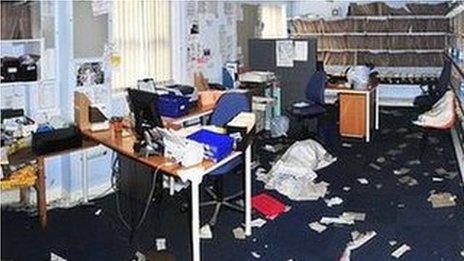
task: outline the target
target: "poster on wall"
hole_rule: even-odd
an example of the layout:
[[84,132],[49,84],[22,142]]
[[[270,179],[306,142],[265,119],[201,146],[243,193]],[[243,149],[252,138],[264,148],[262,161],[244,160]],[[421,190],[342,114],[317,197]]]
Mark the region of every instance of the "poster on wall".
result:
[[293,41],[291,40],[279,40],[281,41],[276,41],[276,66],[279,67],[293,67],[294,65],[294,48]]
[[76,84],[78,87],[85,86],[91,86],[104,84],[104,75],[103,62],[99,61],[97,62],[87,62],[77,63],[76,66]]

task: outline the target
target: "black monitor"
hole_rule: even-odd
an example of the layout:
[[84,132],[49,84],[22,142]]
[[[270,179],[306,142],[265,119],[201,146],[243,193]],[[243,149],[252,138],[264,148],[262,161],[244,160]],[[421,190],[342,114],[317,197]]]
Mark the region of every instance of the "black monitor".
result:
[[128,89],[128,101],[129,107],[131,111],[134,115],[135,121],[135,129],[137,134],[142,138],[144,130],[149,129],[156,127],[163,127],[162,121],[157,109],[157,95],[153,93],[140,90],[132,89]]

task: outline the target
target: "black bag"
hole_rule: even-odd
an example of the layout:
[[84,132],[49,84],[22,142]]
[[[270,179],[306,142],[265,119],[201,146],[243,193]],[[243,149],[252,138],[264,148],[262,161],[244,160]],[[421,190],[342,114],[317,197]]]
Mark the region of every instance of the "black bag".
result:
[[72,126],[70,127],[53,130],[48,132],[34,133],[32,137],[32,147],[34,152],[38,154],[42,154],[60,151],[80,147],[82,146],[82,136],[76,126]]

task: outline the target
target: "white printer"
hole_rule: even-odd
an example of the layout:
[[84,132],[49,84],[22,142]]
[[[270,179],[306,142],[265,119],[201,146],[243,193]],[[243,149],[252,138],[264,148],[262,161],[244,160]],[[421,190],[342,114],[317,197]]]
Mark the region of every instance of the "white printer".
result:
[[275,75],[273,72],[265,71],[248,71],[250,72],[246,72],[239,75],[239,80],[242,82],[261,83],[267,82],[271,81],[275,79]]

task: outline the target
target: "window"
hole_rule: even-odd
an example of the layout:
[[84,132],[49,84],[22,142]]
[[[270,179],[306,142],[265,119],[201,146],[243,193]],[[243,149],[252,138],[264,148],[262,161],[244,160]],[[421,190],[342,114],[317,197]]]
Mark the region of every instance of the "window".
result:
[[286,27],[287,29],[286,18],[286,11],[285,6],[281,5],[261,5],[259,9],[260,19],[262,25],[261,38],[283,38],[287,36]]
[[147,78],[153,78],[157,82],[168,81],[172,79],[171,52],[171,10],[170,1],[136,0],[138,1],[113,1],[113,40],[116,45],[121,56],[121,64],[119,68],[114,71],[112,81],[114,89],[126,88],[131,86],[135,86],[138,79]]

